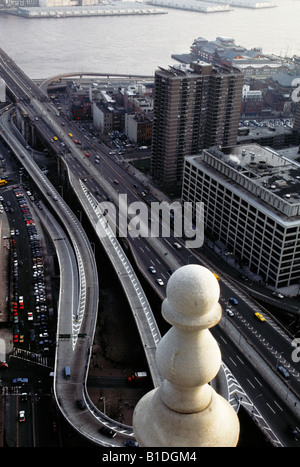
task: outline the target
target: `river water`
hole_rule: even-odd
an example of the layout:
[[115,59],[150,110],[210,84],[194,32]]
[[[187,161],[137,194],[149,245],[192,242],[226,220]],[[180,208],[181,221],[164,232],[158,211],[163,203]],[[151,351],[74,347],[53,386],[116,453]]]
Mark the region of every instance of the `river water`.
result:
[[174,62],[170,54],[189,53],[190,47],[194,39],[200,36],[212,41],[218,36],[233,37],[237,44],[250,48],[262,47],[264,53],[272,53],[284,56],[300,55],[300,37],[299,32],[300,0],[276,0],[277,8],[254,10],[243,8],[236,8],[232,11],[207,14],[180,10],[167,9],[168,14],[161,15],[66,18],[51,18],[31,19],[8,15],[0,15],[0,45],[31,78],[44,78],[61,73],[88,71],[115,73],[131,73],[153,75],[158,66],[166,67]]

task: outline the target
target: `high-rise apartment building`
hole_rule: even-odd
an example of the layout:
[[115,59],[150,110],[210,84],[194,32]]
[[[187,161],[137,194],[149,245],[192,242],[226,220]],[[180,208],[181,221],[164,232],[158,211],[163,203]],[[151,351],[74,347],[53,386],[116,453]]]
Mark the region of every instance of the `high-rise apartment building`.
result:
[[244,76],[238,69],[218,67],[202,62],[193,62],[189,65],[175,65],[166,70],[161,68],[155,72],[154,93],[154,114],[152,136],[151,173],[153,177],[162,185],[166,186],[182,182],[184,160],[185,156],[197,154],[204,148],[215,146],[227,146],[236,144],[241,107]]
[[296,295],[300,293],[300,165],[279,155],[275,151],[253,144],[225,148],[221,150],[215,148],[205,149],[201,155],[186,157],[182,193],[183,202],[204,202],[204,214],[205,232],[231,249],[240,264],[248,267],[251,272],[258,275],[275,289],[289,295]]
[[293,128],[296,131],[300,134],[300,102],[298,102],[296,110],[295,118]]

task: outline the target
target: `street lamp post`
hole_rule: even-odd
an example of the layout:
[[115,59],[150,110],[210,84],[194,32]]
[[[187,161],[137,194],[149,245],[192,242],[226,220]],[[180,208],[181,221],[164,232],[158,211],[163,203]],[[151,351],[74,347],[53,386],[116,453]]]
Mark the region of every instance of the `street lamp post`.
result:
[[105,416],[106,414],[106,399],[103,395],[101,398],[100,396],[100,400],[103,400],[103,412]]

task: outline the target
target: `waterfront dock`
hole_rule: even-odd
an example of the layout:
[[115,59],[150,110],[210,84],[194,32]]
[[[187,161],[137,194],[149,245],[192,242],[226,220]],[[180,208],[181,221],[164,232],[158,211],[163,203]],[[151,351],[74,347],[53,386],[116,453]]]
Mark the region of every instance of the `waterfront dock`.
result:
[[207,1],[191,0],[172,0],[147,0],[147,3],[153,5],[157,6],[161,6],[167,8],[179,9],[204,13],[213,13],[228,12],[233,10],[233,7],[242,8],[246,8],[255,9],[276,7],[277,5],[272,1],[243,0],[211,0]]
[[203,13],[227,12],[233,10],[228,3],[224,4],[217,4],[213,2],[209,2],[196,0],[184,0],[180,1],[180,0],[176,1],[168,0],[148,0],[147,3],[151,5],[164,7],[167,8],[178,9],[198,12]]
[[158,9],[151,6],[135,2],[126,2],[119,1],[103,4],[84,6],[76,6],[72,7],[68,6],[54,7],[22,7],[0,10],[0,13],[21,16],[27,18],[54,18],[75,17],[98,16],[143,15],[168,14],[167,12],[161,8]]
[[277,7],[277,6],[274,1],[267,1],[261,0],[263,1],[251,0],[209,0],[213,3],[218,4],[228,4],[232,7],[245,8],[253,9],[272,8]]

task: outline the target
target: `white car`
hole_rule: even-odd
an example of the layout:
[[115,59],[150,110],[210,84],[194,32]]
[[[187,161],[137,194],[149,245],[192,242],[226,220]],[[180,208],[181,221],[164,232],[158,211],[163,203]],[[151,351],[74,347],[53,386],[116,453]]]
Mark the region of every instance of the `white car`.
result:
[[28,312],[28,319],[29,321],[33,320],[33,313],[32,312]]
[[157,285],[163,286],[164,285],[164,281],[163,283],[162,279],[159,278],[155,281],[159,284]]
[[229,308],[226,308],[226,312],[229,316],[233,317],[234,315],[233,311]]
[[284,297],[284,295],[278,292],[275,291],[271,294],[279,298],[283,299]]
[[39,334],[39,337],[49,337],[49,334],[46,332],[42,332],[44,333]]
[[149,266],[149,268],[148,268],[151,273],[154,274],[156,273],[156,271],[154,267],[153,266]]

